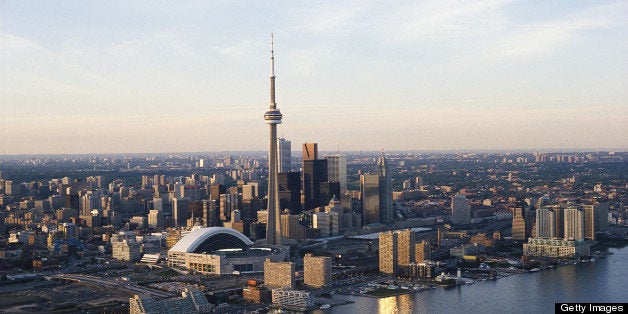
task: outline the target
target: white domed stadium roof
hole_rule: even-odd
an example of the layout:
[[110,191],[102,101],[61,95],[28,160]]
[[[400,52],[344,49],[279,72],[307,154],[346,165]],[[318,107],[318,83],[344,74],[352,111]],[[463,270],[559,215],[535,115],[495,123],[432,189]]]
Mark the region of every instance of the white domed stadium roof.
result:
[[223,237],[232,239],[235,238],[242,242],[239,244],[249,246],[254,243],[243,234],[231,228],[217,227],[207,227],[193,230],[176,243],[169,251],[184,252],[194,252],[212,239]]

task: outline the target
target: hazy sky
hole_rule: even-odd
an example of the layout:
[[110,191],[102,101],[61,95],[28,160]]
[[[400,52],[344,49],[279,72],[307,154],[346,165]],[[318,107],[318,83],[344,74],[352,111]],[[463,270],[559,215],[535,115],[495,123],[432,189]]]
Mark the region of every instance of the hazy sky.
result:
[[628,148],[628,1],[157,1],[0,1],[0,154],[47,153],[172,152],[268,149],[268,127],[262,119],[269,102],[269,36],[274,32],[278,105],[285,117],[278,134],[292,141],[295,151],[303,141],[318,142],[320,150],[439,149]]

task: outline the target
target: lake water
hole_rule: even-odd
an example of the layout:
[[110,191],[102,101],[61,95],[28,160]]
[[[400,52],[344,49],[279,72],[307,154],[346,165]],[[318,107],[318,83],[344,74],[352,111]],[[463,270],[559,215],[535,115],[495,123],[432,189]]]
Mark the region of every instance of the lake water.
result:
[[449,289],[439,288],[411,294],[382,298],[376,298],[338,295],[333,298],[353,301],[355,303],[333,307],[324,312],[341,314],[356,313],[554,313],[554,302],[592,302],[596,303],[613,302],[628,302],[628,247],[619,249],[610,249],[615,254],[596,259],[596,262],[565,266],[533,273],[518,274],[492,281],[482,281]]

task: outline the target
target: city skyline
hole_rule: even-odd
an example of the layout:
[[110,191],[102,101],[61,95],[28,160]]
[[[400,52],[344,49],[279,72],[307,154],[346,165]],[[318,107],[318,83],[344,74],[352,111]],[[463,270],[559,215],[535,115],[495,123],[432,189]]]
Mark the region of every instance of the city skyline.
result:
[[279,48],[276,52],[280,82],[277,96],[287,118],[278,135],[296,143],[319,142],[325,151],[397,150],[628,149],[628,103],[627,21],[628,4],[620,1],[532,3],[517,1],[443,2],[404,2],[391,6],[376,2],[352,2],[303,6],[289,2],[268,4],[218,3],[156,4],[148,2],[106,4],[75,2],[31,4],[13,0],[1,3],[0,54],[4,74],[0,77],[1,133],[0,155],[30,154],[137,153],[225,151],[264,151],[268,133],[260,119],[267,99],[266,66],[268,34],[274,31]]

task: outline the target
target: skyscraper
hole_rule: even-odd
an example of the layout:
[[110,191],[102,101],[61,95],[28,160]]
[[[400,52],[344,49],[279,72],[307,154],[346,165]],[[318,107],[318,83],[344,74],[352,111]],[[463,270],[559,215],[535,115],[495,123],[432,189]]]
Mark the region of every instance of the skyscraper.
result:
[[272,35],[271,34],[270,83],[270,107],[264,114],[265,123],[269,125],[270,134],[269,147],[268,202],[268,210],[266,240],[267,244],[276,245],[282,245],[280,206],[278,189],[277,148],[277,124],[281,124],[282,115],[277,107],[275,100],[275,85],[274,62],[274,55]]
[[388,274],[393,274],[397,272],[397,268],[398,264],[397,262],[398,256],[397,246],[398,238],[398,233],[391,231],[379,232],[379,268],[380,272]]
[[595,211],[594,213],[595,207],[593,204],[582,204],[581,206],[584,216],[584,226],[583,228],[584,238],[588,240],[595,240]]
[[303,152],[302,157],[303,157],[303,161],[308,160],[314,160],[318,159],[318,147],[317,143],[304,143],[302,147],[303,148]]
[[287,140],[284,138],[278,138],[277,142],[278,156],[278,172],[280,173],[291,172],[291,141]]
[[585,223],[583,211],[578,208],[574,207],[564,209],[564,239],[569,240],[584,240],[584,227]]
[[378,175],[370,174],[362,174],[360,177],[360,193],[362,200],[362,213],[364,221],[364,225],[381,222],[380,217],[380,200],[379,189],[380,181]]
[[536,226],[536,238],[555,238],[556,234],[555,229],[556,225],[555,221],[556,217],[555,212],[550,208],[544,207],[537,211],[535,228]]
[[329,188],[325,189],[325,185],[323,183],[328,181],[327,174],[327,160],[324,159],[320,160],[315,159],[313,160],[306,160],[304,154],[302,177],[303,203],[303,210],[311,210],[320,206],[324,206],[331,196],[325,194],[329,192]]
[[416,245],[415,234],[411,229],[397,230],[398,235],[397,244],[398,246],[397,251],[398,257],[397,261],[399,265],[407,265],[411,263],[415,262]]
[[378,160],[379,188],[380,216],[381,222],[386,223],[393,223],[393,207],[392,194],[391,177],[389,167],[383,151],[382,149],[382,156]]
[[524,218],[523,209],[522,207],[518,207],[513,209],[512,230],[512,235],[513,239],[518,240],[526,240],[526,224]]
[[[340,182],[340,193],[343,194],[346,192],[347,188],[346,160],[346,156],[338,154],[330,155],[323,157],[327,160],[328,182]],[[336,195],[339,199],[342,195]]]

